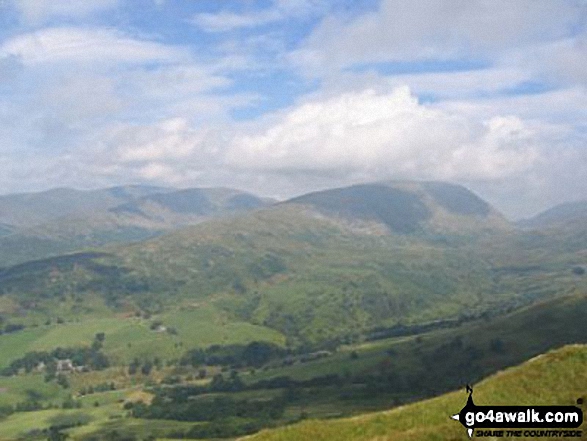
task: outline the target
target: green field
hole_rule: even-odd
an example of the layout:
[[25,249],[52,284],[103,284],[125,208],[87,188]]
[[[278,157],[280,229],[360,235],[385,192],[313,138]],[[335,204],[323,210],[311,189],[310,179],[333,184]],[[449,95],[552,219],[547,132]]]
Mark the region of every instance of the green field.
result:
[[[210,306],[197,307],[187,306],[146,319],[120,314],[115,318],[98,318],[82,316],[73,321],[27,329],[11,334],[0,335],[0,367],[5,366],[15,359],[30,351],[48,351],[58,347],[72,347],[89,346],[97,333],[104,332],[106,336],[104,351],[116,364],[127,364],[135,358],[143,359],[157,356],[163,360],[171,360],[179,358],[186,350],[196,347],[205,347],[215,344],[230,344],[247,343],[254,340],[265,341],[283,344],[286,338],[278,332],[263,326],[257,326],[246,322],[229,320],[224,313]],[[165,332],[158,332],[149,328],[154,321],[161,321],[164,325],[177,329],[176,335]]]

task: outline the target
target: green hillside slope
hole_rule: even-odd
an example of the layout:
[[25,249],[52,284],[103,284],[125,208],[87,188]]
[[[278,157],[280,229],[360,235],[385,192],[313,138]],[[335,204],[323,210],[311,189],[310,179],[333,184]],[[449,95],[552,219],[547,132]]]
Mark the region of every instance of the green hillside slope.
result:
[[[464,427],[448,417],[460,410],[466,402],[466,395],[464,391],[457,391],[440,397],[387,411],[347,419],[324,421],[306,421],[290,426],[273,430],[267,430],[245,439],[253,441],[295,441],[299,440],[374,441],[427,440],[468,440]],[[587,397],[587,345],[576,345],[566,347],[535,358],[519,366],[494,375],[474,386],[475,403],[479,405],[575,405],[578,399]]]
[[436,233],[443,235],[450,234],[464,235],[468,233],[477,234],[489,231],[509,230],[510,226],[503,216],[495,210],[486,202],[462,186],[440,182],[391,181],[371,184],[363,184],[311,193],[286,201],[285,204],[302,204],[325,215],[349,221],[368,221],[382,224],[392,232],[401,234]]
[[97,254],[80,254],[19,265],[0,272],[0,291],[20,303],[24,309],[41,308],[45,298],[83,300],[84,296],[97,293],[114,309],[131,308],[153,312],[171,303],[197,301],[211,302],[237,319],[273,328],[290,336],[314,342],[342,336],[352,329],[359,331],[378,326],[390,326],[401,322],[419,322],[456,316],[465,311],[480,311],[495,300],[482,294],[491,288],[491,274],[480,259],[468,250],[458,250],[413,239],[399,239],[393,236],[358,232],[326,219],[314,219],[295,207],[283,207],[232,220],[215,221],[158,239]]
[[378,340],[346,347],[329,357],[304,363],[297,363],[290,366],[277,366],[260,374],[264,380],[286,376],[297,381],[304,381],[319,376],[333,375],[369,378],[371,398],[381,394],[388,394],[401,402],[404,397],[421,397],[439,394],[468,382],[476,381],[505,367],[512,366],[539,354],[571,343],[587,343],[587,331],[582,324],[587,313],[587,295],[573,295],[540,303],[493,318],[482,318],[475,321],[450,328],[440,329],[422,334]]
[[[43,373],[32,372],[0,377],[0,405],[31,404],[32,399],[40,400],[38,409],[19,410],[0,421],[0,433],[15,439],[28,433],[29,439],[46,439],[40,431],[33,438],[31,430],[47,429],[56,418],[84,414],[86,419],[67,431],[75,439],[111,440],[113,431],[128,437],[146,438],[149,434],[171,437],[199,437],[198,420],[203,428],[224,427],[224,437],[238,432],[238,420],[180,413],[186,403],[203,403],[207,407],[250,400],[251,410],[259,403],[275,399],[281,411],[272,416],[250,415],[240,422],[258,428],[292,423],[304,415],[309,418],[329,418],[388,408],[454,390],[468,382],[474,383],[499,370],[565,344],[587,342],[587,333],[583,324],[587,309],[587,295],[576,295],[539,304],[498,317],[483,319],[451,328],[439,329],[420,335],[403,336],[343,347],[336,352],[312,359],[311,354],[287,355],[273,359],[256,371],[233,362],[232,372],[223,374],[224,381],[237,377],[241,379],[233,386],[198,392],[198,387],[223,383],[212,378],[212,372],[222,374],[220,367],[212,365],[177,365],[177,359],[203,338],[211,338],[235,326],[235,342],[245,342],[249,339],[272,339],[260,330],[217,323],[207,331],[211,310],[180,311],[161,317],[164,322],[179,327],[178,336],[149,330],[149,321],[134,317],[104,318],[51,325],[0,336],[0,352],[15,357],[32,350],[48,350],[57,346],[89,346],[97,333],[105,332],[104,353],[114,362],[128,364],[134,358],[152,360],[156,357],[167,362],[148,374],[129,374],[128,366],[66,375],[70,384],[65,390],[54,381],[43,381]],[[129,413],[123,402],[137,396],[149,403],[155,393],[160,398],[155,401],[167,409],[155,419],[144,410],[140,417]],[[349,428],[346,419],[341,423],[345,436],[387,434],[389,423],[363,427]],[[413,416],[399,423],[402,428],[421,436]],[[70,394],[74,399],[74,409],[54,409],[55,404],[62,405]],[[337,427],[338,422],[331,420],[311,423],[316,428]],[[551,397],[550,384],[538,383],[543,396]],[[584,385],[587,358],[584,352],[580,375]],[[333,435],[328,428],[323,434],[316,432],[317,439],[329,439]],[[286,440],[298,425],[282,429]],[[202,369],[210,374],[208,379],[196,379]],[[464,404],[464,399],[458,408],[442,411],[454,413]],[[295,439],[305,439],[306,433],[302,431]],[[91,385],[95,393],[85,394]],[[587,395],[587,390],[579,393],[577,397]],[[556,366],[551,363],[551,369],[557,374]]]

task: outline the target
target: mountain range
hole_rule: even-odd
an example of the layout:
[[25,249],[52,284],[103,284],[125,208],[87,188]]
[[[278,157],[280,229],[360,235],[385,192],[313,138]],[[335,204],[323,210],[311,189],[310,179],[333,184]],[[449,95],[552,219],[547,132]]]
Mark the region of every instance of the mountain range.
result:
[[[290,424],[300,419],[345,416],[383,409],[439,395],[566,344],[587,343],[582,321],[587,307],[587,221],[581,203],[566,204],[519,223],[511,222],[484,200],[462,186],[440,182],[386,181],[312,192],[280,202],[231,189],[183,189],[131,186],[88,191],[65,189],[0,197],[0,433],[8,439],[44,439],[65,433],[78,440],[232,437],[280,424],[288,427],[259,432],[258,439],[307,439],[310,432],[323,439],[459,439],[462,428],[446,416],[458,406],[456,393],[354,420]],[[556,375],[569,379],[564,394],[545,381],[524,396],[533,399],[546,394],[558,403],[575,391],[578,365],[584,372],[584,348],[571,347],[546,355],[544,360],[561,360]],[[500,380],[509,374],[523,382],[537,375],[532,362],[475,386],[475,393],[483,400],[502,399],[512,384]],[[64,359],[80,360],[79,372],[49,372],[46,366],[63,365]],[[439,423],[418,428],[420,410]]]
[[[46,298],[73,299],[78,303],[97,295],[108,309],[153,313],[178,304],[206,303],[232,320],[276,330],[292,342],[314,344],[330,340],[351,339],[373,328],[446,320],[464,320],[484,314],[490,314],[566,293],[585,282],[576,275],[583,266],[587,235],[518,230],[490,205],[463,187],[447,183],[399,181],[357,185],[312,193],[277,203],[245,193],[223,189],[196,189],[176,190],[147,187],[120,187],[86,193],[61,190],[42,195],[5,197],[22,212],[0,218],[17,229],[26,223],[15,224],[30,208],[25,201],[36,201],[40,210],[62,194],[65,199],[54,206],[69,206],[71,211],[59,218],[56,210],[36,215],[36,225],[29,219],[29,229],[0,238],[5,263],[33,255],[36,261],[19,263],[0,272],[0,291],[19,305],[18,310],[30,310],[32,304],[40,314]],[[61,256],[45,256],[76,250],[81,251]],[[90,214],[89,201],[94,200],[97,208]]]
[[171,230],[198,223],[215,217],[228,215],[265,206],[273,202],[244,192],[221,188],[208,188],[178,189],[144,186],[126,186],[87,191],[67,189],[58,189],[37,193],[0,196],[0,265],[9,265],[85,248],[105,245],[111,243],[126,243],[157,236]]

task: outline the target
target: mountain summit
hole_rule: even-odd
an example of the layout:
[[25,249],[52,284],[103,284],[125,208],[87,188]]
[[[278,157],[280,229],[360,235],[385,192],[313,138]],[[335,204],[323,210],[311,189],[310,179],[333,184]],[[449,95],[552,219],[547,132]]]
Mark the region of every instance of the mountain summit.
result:
[[503,216],[482,199],[464,187],[458,185],[441,182],[392,181],[368,184],[360,184],[347,187],[314,192],[288,200],[283,204],[294,204],[303,205],[325,216],[348,221],[374,222],[385,225],[392,233],[406,234],[428,232],[443,233],[468,232],[475,230],[488,230],[508,228],[508,223]]

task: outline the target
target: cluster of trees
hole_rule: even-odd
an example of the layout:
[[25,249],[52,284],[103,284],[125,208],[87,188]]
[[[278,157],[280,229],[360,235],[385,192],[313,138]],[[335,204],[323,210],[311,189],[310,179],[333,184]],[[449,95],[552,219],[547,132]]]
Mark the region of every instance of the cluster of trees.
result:
[[41,429],[36,429],[26,434],[32,439],[38,439],[42,437],[50,441],[63,441],[68,439],[69,435],[63,431],[71,428],[81,426],[89,423],[92,419],[90,415],[79,412],[79,413],[64,415],[58,415],[50,419],[51,424],[49,428],[40,430]]
[[214,421],[202,424],[194,425],[191,429],[184,433],[175,433],[169,434],[174,438],[199,439],[215,439],[239,437],[255,433],[264,428],[271,427],[275,425],[271,420],[260,420],[244,421],[223,419],[219,421]]
[[410,325],[399,324],[389,327],[376,327],[366,332],[365,337],[365,341],[372,341],[396,337],[421,334],[435,330],[457,327],[478,317],[471,315],[463,315],[456,319],[452,319],[438,320],[426,323]]
[[94,341],[90,347],[72,348],[57,348],[50,352],[42,351],[27,352],[24,356],[11,362],[9,366],[0,371],[0,375],[7,376],[17,375],[23,369],[27,374],[39,367],[44,366],[45,374],[45,380],[59,379],[58,372],[58,362],[66,360],[70,360],[72,366],[77,367],[82,367],[94,370],[103,370],[110,366],[110,362],[107,356],[101,351],[105,336],[103,332],[95,335]]
[[25,329],[25,325],[21,324],[8,323],[4,328],[5,329],[0,329],[0,335],[4,333],[8,334],[20,331]]
[[575,266],[572,270],[573,274],[580,276],[584,275],[586,272],[585,268],[580,266]]
[[264,401],[237,400],[227,396],[205,399],[178,401],[169,401],[155,397],[150,405],[139,402],[128,406],[131,410],[133,417],[148,419],[159,419],[196,422],[225,420],[231,417],[236,417],[248,419],[273,420],[281,418],[285,409],[286,402],[280,397]]
[[133,417],[148,419],[161,419],[181,421],[200,422],[205,423],[196,425],[186,432],[169,434],[173,437],[198,439],[196,438],[214,439],[241,436],[253,433],[263,428],[272,426],[283,417],[287,403],[285,395],[266,400],[238,400],[228,396],[224,396],[212,398],[190,399],[191,394],[181,387],[174,393],[174,399],[170,400],[167,394],[157,395],[149,406],[141,402],[135,403],[127,403],[126,408],[130,410]]
[[[242,436],[256,432],[263,428],[271,427],[284,422],[284,415],[287,406],[301,399],[303,387],[317,387],[341,384],[342,380],[338,375],[331,375],[298,382],[286,377],[260,382],[247,387],[240,379],[236,371],[232,371],[227,377],[217,373],[208,385],[188,385],[160,387],[154,389],[155,396],[149,405],[139,402],[125,404],[125,408],[130,411],[131,416],[137,418],[200,422],[189,430],[170,433],[168,437],[177,438],[196,439],[225,438]],[[231,397],[228,393],[252,389],[273,389],[285,389],[282,393],[269,399],[238,399]],[[201,396],[212,393],[223,393],[223,395],[211,397]]]
[[237,392],[244,390],[247,388],[238,375],[237,371],[232,371],[230,375],[226,378],[221,374],[216,374],[210,383],[203,385],[186,385],[170,387],[158,387],[154,389],[156,396],[163,400],[170,402],[183,402],[195,396],[212,393]]
[[345,382],[344,378],[338,374],[329,374],[325,375],[313,377],[307,380],[294,380],[288,376],[282,376],[276,377],[266,380],[261,380],[248,386],[249,389],[280,389],[284,388],[289,389],[296,389],[317,387],[340,386]]
[[79,395],[81,396],[90,395],[96,393],[104,392],[108,391],[112,391],[116,390],[116,386],[114,382],[109,382],[111,383],[102,383],[95,386],[82,387],[79,391]]
[[281,357],[287,354],[286,350],[272,343],[262,342],[255,341],[246,345],[228,345],[224,346],[216,345],[211,346],[205,349],[193,349],[185,353],[180,361],[180,365],[185,366],[189,365],[196,367],[205,365],[224,366],[231,366],[235,368],[250,367],[260,367],[267,363],[274,358]]
[[149,375],[155,367],[158,371],[162,366],[162,362],[159,357],[155,357],[153,360],[147,359],[141,362],[137,357],[129,364],[128,371],[128,375],[134,375],[138,373],[145,375]]
[[82,407],[82,402],[75,400],[70,396],[64,400],[61,404],[44,404],[40,401],[42,397],[37,395],[36,397],[34,393],[23,401],[15,404],[14,406],[6,405],[0,406],[0,419],[7,417],[14,413],[21,412],[30,412],[42,410],[59,409],[78,409]]

